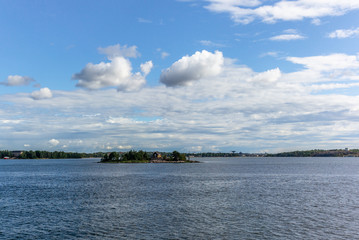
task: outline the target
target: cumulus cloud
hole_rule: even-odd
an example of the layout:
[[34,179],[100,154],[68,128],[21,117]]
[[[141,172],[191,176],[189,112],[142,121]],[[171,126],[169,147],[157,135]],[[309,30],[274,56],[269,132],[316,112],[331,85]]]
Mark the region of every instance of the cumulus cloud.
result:
[[338,38],[340,39],[354,37],[358,37],[359,35],[359,28],[356,28],[352,29],[339,29],[332,32],[328,34],[328,37],[331,38]]
[[99,53],[107,55],[109,59],[115,58],[116,57],[135,58],[139,57],[140,55],[140,54],[137,50],[137,46],[132,46],[128,47],[127,45],[121,46],[120,44],[116,44],[116,45],[109,46],[104,48],[100,47],[98,49]]
[[48,141],[52,146],[57,146],[60,142],[56,139],[52,139]]
[[45,88],[41,88],[40,90],[35,91],[31,93],[31,98],[35,100],[47,99],[52,98],[52,93],[50,89],[46,87]]
[[78,80],[77,87],[93,90],[109,87],[116,87],[120,91],[136,91],[142,87],[146,82],[145,78],[150,72],[153,66],[152,60],[140,65],[142,73],[140,72],[132,73],[132,65],[129,59],[130,57],[134,58],[139,56],[136,46],[126,47],[128,46],[121,46],[119,44],[103,48],[98,48],[99,52],[107,55],[109,62],[101,62],[97,64],[89,63],[78,73],[73,74],[72,79],[74,80]]
[[213,53],[204,50],[201,52],[197,51],[196,53],[191,56],[184,56],[179,60],[172,64],[172,66],[161,72],[160,81],[169,87],[190,85],[194,81],[199,80],[203,78],[216,76],[221,73],[224,60],[222,52],[217,51]]
[[7,77],[7,78],[4,82],[0,82],[0,84],[7,86],[21,86],[28,85],[32,82],[34,82],[36,81],[32,78],[27,76],[11,75]]
[[153,65],[151,61],[145,63],[140,66],[144,74],[139,73],[132,74],[132,69],[131,62],[123,57],[115,57],[109,62],[102,62],[98,64],[88,63],[83,70],[82,68],[81,73],[77,73],[72,76],[72,79],[79,81],[76,86],[92,90],[108,87],[118,87],[118,90],[125,91],[132,91],[140,89],[146,82],[145,77],[150,71]]
[[[313,0],[299,0],[287,1],[285,0],[269,1],[274,3],[268,3],[268,1],[257,1],[217,0],[208,0],[209,5],[205,6],[210,11],[229,14],[234,22],[247,24],[256,19],[260,19],[264,22],[273,23],[279,20],[286,21],[290,21],[301,20],[305,18],[316,19],[327,16],[335,16],[342,15],[351,10],[359,9],[359,2],[350,0],[333,1]],[[317,19],[314,23],[318,23]]]

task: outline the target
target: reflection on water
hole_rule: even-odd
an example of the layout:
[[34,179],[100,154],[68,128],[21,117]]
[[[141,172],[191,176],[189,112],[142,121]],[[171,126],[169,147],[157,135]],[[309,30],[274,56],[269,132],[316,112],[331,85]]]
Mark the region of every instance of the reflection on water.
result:
[[204,163],[187,164],[99,164],[93,159],[61,160],[0,160],[0,239],[192,239],[359,239],[359,227],[359,158],[207,158],[199,160]]

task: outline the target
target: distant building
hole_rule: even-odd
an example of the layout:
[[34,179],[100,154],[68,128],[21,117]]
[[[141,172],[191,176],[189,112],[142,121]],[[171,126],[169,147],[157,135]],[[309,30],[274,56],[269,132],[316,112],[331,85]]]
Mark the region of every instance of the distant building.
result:
[[20,155],[24,152],[20,151],[13,151],[11,152],[13,157],[18,158],[16,157],[22,156]]
[[152,160],[157,160],[162,159],[161,153],[157,151],[153,153],[152,156]]

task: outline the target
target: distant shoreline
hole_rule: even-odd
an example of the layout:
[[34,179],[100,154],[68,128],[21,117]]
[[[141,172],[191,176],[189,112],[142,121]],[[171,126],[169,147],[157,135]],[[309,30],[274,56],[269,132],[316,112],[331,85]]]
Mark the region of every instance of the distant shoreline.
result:
[[[349,149],[344,149],[321,150],[317,149],[313,150],[296,151],[277,153],[272,154],[270,153],[245,153],[232,151],[232,153],[215,153],[211,152],[203,153],[183,153],[181,158],[173,162],[178,162],[182,161],[186,159],[209,157],[252,157],[250,158],[259,157],[359,157],[359,149]],[[79,159],[94,158],[92,159],[102,158],[106,154],[110,154],[102,152],[90,153],[64,152],[30,151],[16,151],[0,150],[0,159],[6,160],[25,159]],[[148,159],[134,160],[137,161],[143,162],[164,163],[171,162],[170,157],[167,157],[167,159]],[[171,153],[161,152],[162,156],[169,156],[172,154]],[[127,159],[120,162],[134,162]],[[121,156],[126,153],[118,152],[119,156]]]

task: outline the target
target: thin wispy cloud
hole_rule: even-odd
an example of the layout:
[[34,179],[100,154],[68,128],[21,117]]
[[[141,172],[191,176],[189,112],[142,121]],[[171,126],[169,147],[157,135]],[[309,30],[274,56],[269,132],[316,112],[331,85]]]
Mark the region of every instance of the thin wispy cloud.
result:
[[113,45],[105,47],[100,47],[98,48],[98,52],[105,55],[110,59],[114,57],[115,57],[136,58],[141,56],[137,49],[137,46],[129,46],[125,45],[121,46],[120,44],[115,44],[117,45]]
[[278,57],[279,56],[279,52],[274,51],[270,51],[265,53],[264,53],[259,56],[262,57],[268,57],[266,56],[274,57]]
[[[307,18],[312,19],[317,19],[328,16],[337,16],[345,14],[347,12],[354,10],[359,9],[359,2],[350,0],[334,1],[311,0],[313,1],[303,0],[286,1],[284,0],[266,2],[268,1],[261,1],[257,0],[253,1],[242,0],[238,1],[218,0],[208,0],[209,4],[205,8],[213,12],[228,13],[233,21],[238,23],[247,24],[257,19],[258,19],[266,23],[274,23],[278,21],[299,21]],[[318,20],[316,20],[317,24]]]
[[164,59],[168,57],[169,56],[171,55],[167,52],[165,50],[164,52],[161,48],[157,48],[157,52],[160,53],[161,58]]
[[149,23],[147,24],[152,23],[152,21],[147,19],[141,18],[139,18],[137,19],[139,23]]
[[285,41],[298,40],[305,39],[306,37],[298,33],[297,30],[293,29],[288,29],[284,31],[283,30],[283,34],[277,35],[270,38],[271,41]]
[[311,23],[314,25],[319,26],[323,23],[322,22],[320,19],[316,18],[311,21]]
[[275,41],[285,41],[298,40],[305,39],[305,37],[301,35],[297,34],[282,34],[280,35],[274,36],[270,38],[270,40]]
[[209,40],[202,40],[200,41],[199,41],[201,45],[209,47],[216,47],[221,48],[226,46],[223,44],[213,42]]
[[346,38],[359,37],[359,26],[358,28],[346,29],[339,29],[332,32],[328,34],[328,37],[331,38],[335,38],[342,39]]

